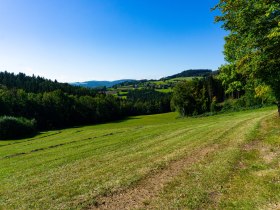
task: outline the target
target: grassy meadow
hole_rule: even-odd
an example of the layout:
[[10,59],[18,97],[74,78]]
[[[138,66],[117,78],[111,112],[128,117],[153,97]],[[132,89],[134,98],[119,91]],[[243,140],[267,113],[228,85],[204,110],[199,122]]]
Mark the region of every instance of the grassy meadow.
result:
[[223,114],[208,117],[194,118],[178,118],[176,113],[131,117],[126,120],[111,123],[45,132],[29,139],[4,141],[0,141],[0,209],[113,209],[172,209],[280,209],[280,121],[276,116],[276,111],[274,107],[255,110]]
[[199,79],[203,77],[178,77],[176,78],[168,79],[164,80],[148,81],[143,84],[137,84],[137,88],[135,88],[135,85],[122,86],[117,88],[109,88],[109,90],[113,91],[117,91],[119,96],[126,96],[128,93],[128,91],[137,89],[140,90],[144,88],[144,86],[150,84],[158,86],[162,86],[166,85],[168,87],[162,88],[156,87],[155,90],[159,92],[165,93],[169,93],[173,91],[173,86],[177,84],[179,82],[185,81],[189,81],[195,78],[197,78]]

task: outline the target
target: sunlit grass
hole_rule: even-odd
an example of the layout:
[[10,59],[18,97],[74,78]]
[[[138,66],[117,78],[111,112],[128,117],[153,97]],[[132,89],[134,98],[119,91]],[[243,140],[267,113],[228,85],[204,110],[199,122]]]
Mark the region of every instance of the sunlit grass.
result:
[[[81,208],[94,203],[96,197],[130,187],[150,174],[163,169],[170,162],[191,154],[196,149],[218,144],[217,152],[205,159],[202,163],[196,164],[186,170],[164,189],[164,194],[158,200],[151,202],[151,206],[158,206],[158,202],[163,203],[168,206],[196,208],[205,206],[206,201],[211,205],[226,207],[233,198],[226,195],[232,191],[227,185],[231,185],[229,177],[233,176],[238,178],[238,171],[233,170],[243,154],[242,147],[248,140],[248,136],[256,127],[263,117],[269,116],[276,111],[269,108],[257,110],[225,114],[202,118],[178,118],[176,113],[132,117],[126,120],[117,122],[48,132],[43,133],[33,138],[13,141],[0,141],[0,208],[7,209],[74,209]],[[211,192],[218,193],[218,204],[211,200]],[[279,143],[272,135],[267,141]]]

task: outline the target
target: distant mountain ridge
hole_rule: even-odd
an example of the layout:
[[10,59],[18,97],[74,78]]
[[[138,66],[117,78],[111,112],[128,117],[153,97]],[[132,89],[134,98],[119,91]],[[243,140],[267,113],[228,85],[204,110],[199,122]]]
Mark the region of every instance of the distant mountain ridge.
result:
[[[129,82],[129,84],[132,82],[136,84],[139,82],[147,81],[149,80],[143,80],[125,79],[121,79],[123,80],[107,81],[96,81],[96,80],[81,82],[69,83],[72,85],[76,86],[80,86],[90,88],[104,87],[110,88],[116,85]],[[182,77],[200,77],[208,75],[212,73],[212,70],[208,69],[189,69],[191,70],[187,70],[180,72],[182,73],[175,74],[170,76],[164,77],[158,80],[165,80]]]
[[170,79],[182,77],[199,77],[208,75],[213,72],[212,71],[211,69],[189,69],[191,70],[186,70],[181,72],[181,73],[176,74],[162,78],[161,80],[164,79]]
[[98,81],[94,80],[90,81],[80,82],[70,83],[71,85],[80,86],[91,88],[104,87],[104,86],[107,87],[111,87],[118,84],[129,81],[136,81],[132,79],[121,79],[123,80],[107,81]]

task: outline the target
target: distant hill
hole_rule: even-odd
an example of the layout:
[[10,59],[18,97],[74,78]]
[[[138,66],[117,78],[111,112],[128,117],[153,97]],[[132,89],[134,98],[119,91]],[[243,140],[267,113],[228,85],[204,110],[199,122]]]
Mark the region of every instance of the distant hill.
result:
[[58,90],[71,95],[89,95],[93,96],[98,92],[95,90],[79,86],[74,86],[67,83],[62,83],[55,81],[57,80],[54,81],[37,76],[28,76],[23,73],[16,74],[5,71],[6,72],[0,72],[0,89],[2,88],[15,89],[21,89],[27,92],[28,93],[39,93],[50,92]]
[[213,71],[209,69],[192,69],[190,70],[186,70],[180,73],[169,76],[162,78],[159,80],[140,80],[126,79],[111,81],[96,81],[96,80],[81,82],[69,83],[72,85],[76,86],[80,86],[90,88],[104,87],[104,86],[108,88],[115,88],[119,87],[128,86],[142,85],[146,83],[154,83],[158,81],[184,77],[200,77],[208,75]]
[[180,73],[165,77],[160,80],[166,79],[170,79],[182,77],[198,77],[205,76],[211,73],[213,71],[209,69],[189,69],[191,70],[186,70]]
[[134,81],[136,80],[128,79],[123,79],[123,80],[107,81],[94,81],[96,80],[90,81],[81,82],[69,83],[72,85],[85,87],[92,88],[100,87],[104,87],[104,86],[109,88],[115,85],[126,82],[130,81]]
[[153,88],[156,89],[160,90],[162,92],[170,92],[171,90],[179,81],[191,79],[197,77],[201,77],[209,75],[213,75],[217,73],[217,71],[213,71],[209,69],[189,69],[191,70],[186,70],[180,73],[165,77],[162,78],[158,80],[152,80],[154,79],[149,80],[145,79],[139,80],[133,80],[122,82],[111,87],[115,90],[118,89],[127,91],[131,89]]

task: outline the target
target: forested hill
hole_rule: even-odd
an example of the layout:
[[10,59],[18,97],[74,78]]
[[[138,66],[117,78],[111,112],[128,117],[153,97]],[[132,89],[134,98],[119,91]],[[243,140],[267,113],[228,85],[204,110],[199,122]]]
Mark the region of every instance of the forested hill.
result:
[[6,71],[4,72],[0,72],[0,85],[9,89],[21,89],[27,92],[32,93],[40,93],[49,92],[57,90],[60,90],[65,93],[73,95],[94,95],[98,92],[95,90],[82,87],[73,86],[66,83],[60,83],[55,80],[56,81],[54,81],[37,76],[28,76],[23,73],[16,74],[7,72]]
[[134,81],[136,80],[128,79],[123,79],[123,80],[107,81],[94,81],[96,80],[90,81],[81,82],[69,83],[72,85],[86,87],[90,88],[105,87],[111,87],[118,84],[125,82],[129,82]]
[[180,73],[169,76],[162,78],[163,79],[170,79],[182,77],[200,77],[209,75],[212,71],[213,70],[207,69],[194,69],[196,70],[191,69],[190,70],[186,70]]
[[158,81],[171,79],[185,77],[200,77],[207,76],[213,73],[212,70],[208,69],[192,69],[190,70],[186,70],[180,73],[165,77],[158,80],[150,80],[144,79],[140,80],[126,79],[111,81],[94,81],[96,80],[91,81],[79,82],[70,83],[71,85],[78,86],[86,87],[91,88],[104,87],[108,88],[115,87],[120,87],[130,85],[141,85],[147,82],[151,82],[151,81],[155,82]]
[[216,75],[219,71],[213,71],[209,69],[192,69],[190,70],[186,70],[180,73],[158,79],[159,80],[153,79],[149,80],[145,79],[139,80],[133,80],[122,82],[111,87],[115,89],[115,90],[119,88],[123,90],[124,89],[128,90],[132,88],[133,90],[136,86],[138,88],[145,88],[150,87],[148,88],[162,89],[160,90],[164,89],[167,90],[163,92],[169,92],[171,87],[172,88],[179,82],[183,80],[187,80],[195,78],[212,76]]
[[105,92],[100,90],[74,86],[67,84],[49,80],[41,77],[27,76],[22,73],[16,74],[5,72],[0,72],[0,139],[5,139],[20,138],[26,134],[26,128],[33,132],[35,130],[58,129],[73,126],[100,123],[122,119],[128,116],[161,113],[170,111],[170,106],[171,94],[165,94],[157,92],[154,90],[141,90],[130,93],[126,99]]

